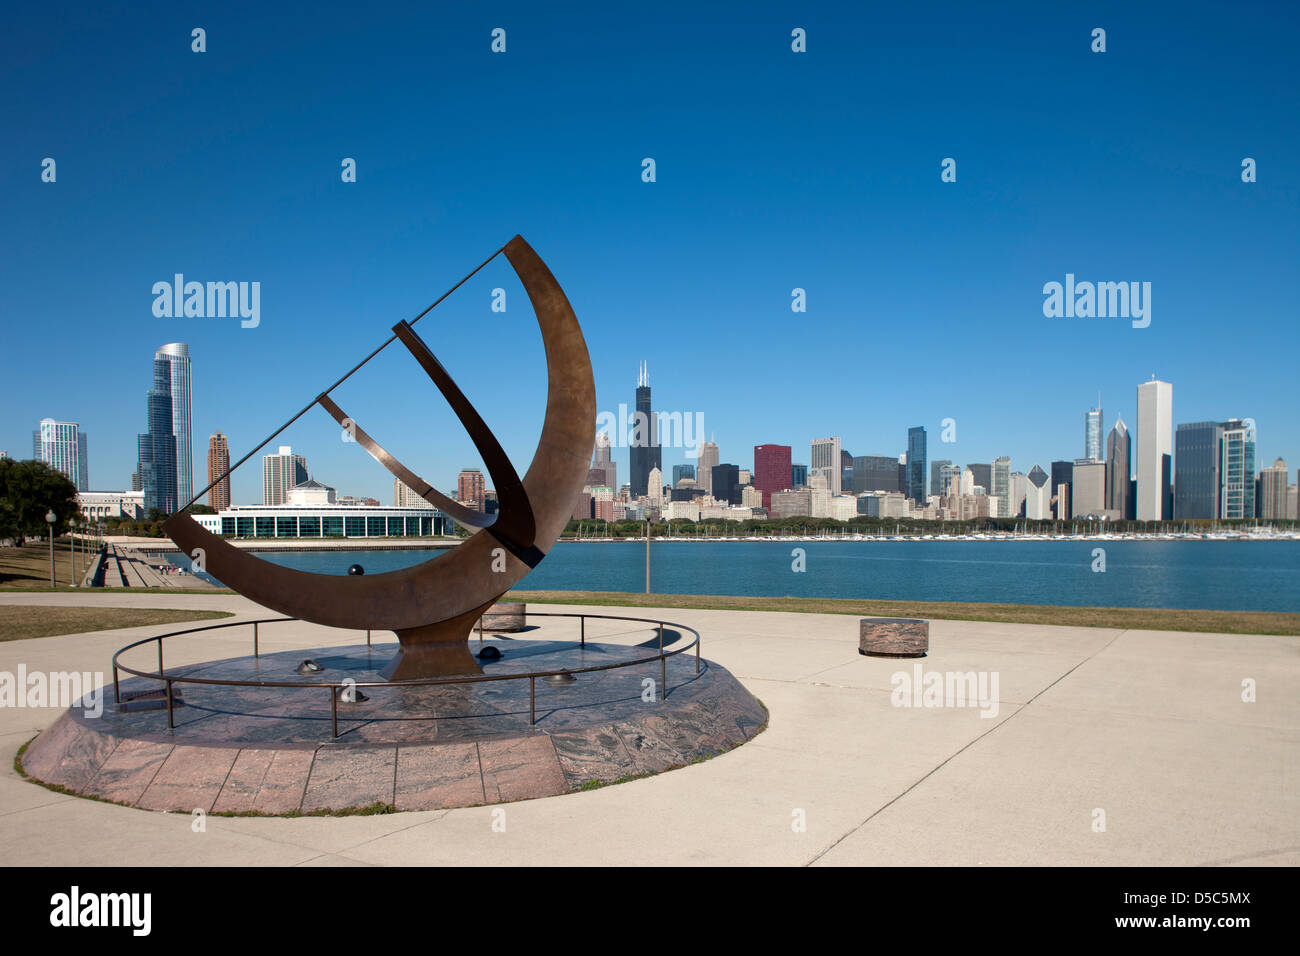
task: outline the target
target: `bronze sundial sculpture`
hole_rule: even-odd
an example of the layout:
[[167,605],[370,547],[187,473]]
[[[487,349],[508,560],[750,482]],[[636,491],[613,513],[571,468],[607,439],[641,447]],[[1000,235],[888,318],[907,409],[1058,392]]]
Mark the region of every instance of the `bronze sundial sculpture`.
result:
[[[181,507],[163,525],[170,538],[188,555],[202,554],[205,569],[224,584],[257,603],[305,621],[341,628],[394,630],[402,648],[381,673],[387,681],[481,673],[465,642],[474,624],[492,604],[537,565],[562,532],[586,478],[595,429],[595,391],[591,365],[582,331],[564,292],[544,262],[519,235],[513,239],[410,322],[400,321],[387,341],[208,486],[222,479],[317,404],[355,435],[356,441],[391,473],[458,523],[481,530],[456,547],[411,568],[373,575],[348,576],[312,574],[267,562],[235,547],[195,522]],[[536,312],[547,358],[548,392],[543,430],[530,467],[522,481],[493,434],[412,326],[494,258],[503,253],[517,274]],[[499,512],[489,516],[466,508],[442,495],[395,459],[365,431],[350,421],[328,394],[395,340],[401,341],[441,391],[475,443],[496,488]]]

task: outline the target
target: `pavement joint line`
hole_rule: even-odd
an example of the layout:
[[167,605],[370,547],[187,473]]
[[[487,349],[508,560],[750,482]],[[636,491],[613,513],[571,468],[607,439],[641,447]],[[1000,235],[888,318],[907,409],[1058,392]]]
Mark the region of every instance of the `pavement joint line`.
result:
[[1025,711],[1036,700],[1085,664],[1113,645],[1129,629],[1125,629],[1115,636],[1102,647],[1080,660],[1072,667],[1037,693],[1022,707],[1018,708],[1011,714],[971,740],[931,769],[894,797],[871,813],[860,823],[842,835],[819,853],[812,857],[804,866],[812,866],[845,840],[863,828],[877,816],[909,794],[949,763]]

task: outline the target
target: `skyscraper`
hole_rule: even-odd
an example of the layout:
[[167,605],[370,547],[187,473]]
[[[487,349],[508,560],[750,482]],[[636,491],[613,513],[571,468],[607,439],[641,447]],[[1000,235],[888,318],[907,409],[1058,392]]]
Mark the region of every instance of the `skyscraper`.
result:
[[1050,495],[1055,504],[1055,517],[1059,519],[1069,518],[1071,514],[1070,501],[1070,491],[1073,481],[1073,461],[1053,461],[1050,466]]
[[617,464],[612,458],[612,442],[608,433],[602,431],[597,434],[594,449],[591,469],[601,472],[601,485],[617,490]]
[[675,488],[680,481],[684,479],[689,479],[694,481],[696,477],[696,472],[695,465],[691,464],[677,464],[672,467],[672,486]]
[[484,476],[478,468],[467,468],[460,472],[457,479],[457,500],[469,507],[481,512],[485,511],[486,489]]
[[1103,460],[1102,451],[1103,418],[1099,394],[1098,406],[1094,409],[1088,411],[1085,416],[1085,441],[1084,458],[1096,461]]
[[147,432],[138,436],[138,460],[144,495],[143,505],[146,515],[154,508],[169,514],[178,509],[175,451],[176,438],[173,429],[173,418],[170,362],[156,354],[153,363],[153,388],[147,392]]
[[1073,479],[1071,487],[1071,510],[1070,514],[1072,518],[1100,516],[1105,509],[1107,467],[1105,462],[1086,458],[1075,460],[1073,467]]
[[739,467],[733,464],[723,463],[714,467],[712,471],[712,494],[715,499],[737,505],[741,504],[741,488],[739,480]]
[[771,511],[771,493],[793,489],[792,474],[792,450],[790,446],[772,444],[755,446],[753,486],[762,493],[762,507]]
[[229,455],[227,438],[219,431],[210,436],[208,454],[208,483],[213,485],[209,491],[209,504],[216,512],[229,508],[231,503],[230,480],[228,476],[217,481],[229,468]]
[[840,495],[842,486],[841,441],[839,436],[823,439],[816,439],[811,441],[809,479],[820,475],[826,479],[826,488],[830,490],[832,495]]
[[62,473],[75,485],[78,491],[89,491],[86,434],[80,431],[78,423],[57,421],[47,418],[42,420],[33,434],[33,457]]
[[792,489],[799,489],[806,488],[808,484],[808,465],[794,462],[791,466],[791,475]]
[[1196,519],[1212,519],[1220,517],[1220,465],[1222,424],[1211,421],[1179,424],[1175,431],[1174,518],[1179,520]]
[[1035,464],[1026,477],[1028,485],[1025,506],[1025,515],[1028,519],[1041,520],[1048,520],[1052,517],[1051,510],[1051,489],[1048,475],[1039,465]]
[[1172,384],[1157,380],[1153,376],[1151,380],[1139,385],[1137,391],[1137,499],[1134,513],[1138,521],[1167,520],[1172,517],[1171,483],[1172,435]]
[[1260,517],[1267,519],[1287,519],[1293,517],[1289,512],[1288,493],[1288,477],[1286,463],[1282,458],[1278,458],[1273,465],[1261,470],[1261,490]]
[[992,488],[988,490],[989,496],[997,499],[999,503],[997,513],[999,517],[1008,517],[1013,516],[1011,506],[1010,460],[1009,456],[999,456],[992,464]]
[[992,467],[990,464],[978,463],[972,463],[967,466],[972,473],[975,485],[983,488],[985,494],[992,495]]
[[1129,494],[1131,467],[1131,451],[1128,431],[1121,417],[1117,415],[1117,421],[1107,436],[1106,451],[1106,490],[1105,509],[1114,513],[1114,518],[1123,519],[1131,517]]
[[279,446],[278,453],[263,455],[263,504],[267,506],[282,505],[288,503],[288,491],[309,479],[305,457],[293,454],[290,446]]
[[943,495],[943,479],[944,469],[953,465],[950,460],[942,459],[944,460],[933,460],[930,464],[930,476],[929,495]]
[[719,456],[718,445],[711,441],[701,443],[698,450],[697,465],[697,485],[707,493],[712,493],[712,470],[719,462]]
[[925,427],[917,426],[908,429],[907,463],[907,497],[917,503],[924,503],[926,496],[926,458],[927,452]]
[[1256,431],[1252,422],[1233,419],[1222,423],[1220,466],[1221,490],[1221,504],[1219,517],[1225,519],[1255,518],[1255,477]]
[[175,439],[176,496],[179,507],[188,504],[193,494],[193,471],[191,405],[191,363],[187,345],[183,343],[170,343],[161,347],[155,354],[155,361],[163,360],[167,363],[169,389],[172,408],[172,423],[171,430]]
[[855,456],[853,460],[853,482],[851,489],[854,494],[873,492],[903,492],[904,488],[899,484],[899,464],[896,457],[870,455],[868,456]]
[[648,382],[648,371],[646,363],[642,362],[638,376],[638,383],[635,394],[635,413],[633,419],[633,433],[630,451],[630,473],[631,493],[634,497],[646,495],[649,484],[649,472],[657,467],[662,473],[662,453],[658,442],[657,421],[651,407],[651,389]]

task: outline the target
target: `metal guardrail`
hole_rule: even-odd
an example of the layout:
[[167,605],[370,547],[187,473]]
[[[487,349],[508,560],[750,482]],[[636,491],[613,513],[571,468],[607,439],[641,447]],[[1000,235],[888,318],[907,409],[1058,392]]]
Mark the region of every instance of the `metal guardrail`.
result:
[[[167,674],[164,668],[163,641],[168,638],[232,627],[253,626],[253,657],[260,657],[259,625],[299,621],[298,617],[287,617],[223,623],[180,630],[142,639],[120,648],[112,657],[115,703],[121,704],[119,671],[164,683],[169,728],[174,729],[174,684],[185,684],[302,689],[327,689],[330,693],[332,736],[338,738],[338,693],[342,688],[436,686],[527,679],[530,684],[530,726],[536,723],[536,679],[565,674],[572,675],[636,666],[660,661],[660,702],[666,701],[669,691],[666,673],[667,658],[695,649],[697,676],[701,670],[701,636],[695,629],[678,623],[647,618],[581,613],[524,611],[524,617],[578,618],[580,622],[579,647],[585,646],[586,619],[610,620],[657,625],[659,646],[657,655],[632,660],[579,668],[527,672],[522,674],[474,675],[395,681],[327,681],[323,682],[234,680]],[[135,669],[120,662],[119,657],[127,651],[153,642],[157,645],[158,668],[156,673]],[[675,650],[664,650],[663,638],[665,626],[690,632],[695,640]],[[371,632],[367,631],[367,647],[371,642]]]

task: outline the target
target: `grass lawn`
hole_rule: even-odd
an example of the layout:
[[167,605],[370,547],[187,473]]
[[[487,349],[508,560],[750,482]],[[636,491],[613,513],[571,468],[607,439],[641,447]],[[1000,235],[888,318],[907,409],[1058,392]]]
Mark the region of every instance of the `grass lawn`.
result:
[[[29,542],[20,548],[10,547],[0,548],[0,589],[50,589],[50,554],[48,541]],[[76,581],[72,580],[71,556],[67,537],[54,541],[55,581],[56,587],[64,588],[78,585],[87,568],[86,555],[79,546],[76,561]]]
[[234,616],[230,612],[203,610],[51,606],[35,605],[0,605],[0,641],[4,641],[178,622],[206,620]]
[[511,591],[502,599],[548,604],[792,612],[1036,624],[1217,633],[1300,635],[1300,613],[1086,607],[976,603],[857,600],[651,594],[616,592],[519,591]]

